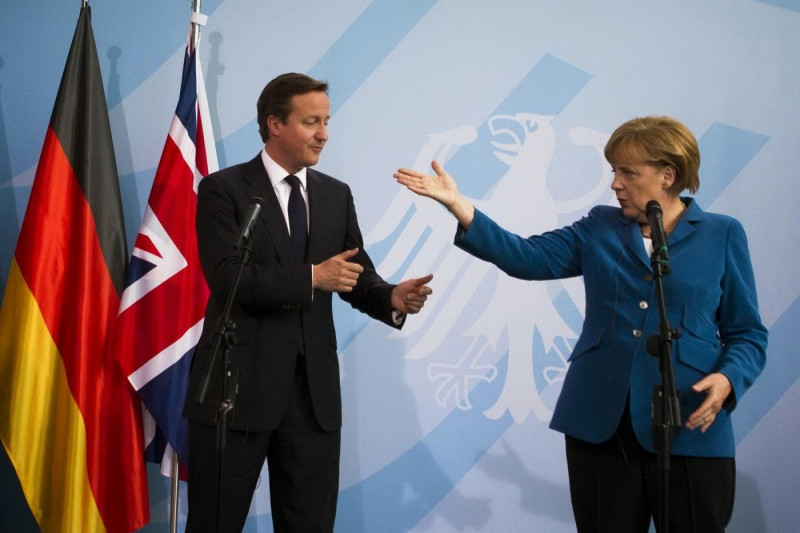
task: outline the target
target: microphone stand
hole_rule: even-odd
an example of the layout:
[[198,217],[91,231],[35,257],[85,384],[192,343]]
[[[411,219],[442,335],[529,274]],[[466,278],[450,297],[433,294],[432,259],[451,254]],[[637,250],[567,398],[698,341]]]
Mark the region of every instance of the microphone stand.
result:
[[216,417],[217,435],[217,447],[216,520],[216,532],[221,531],[222,491],[228,417],[234,407],[237,390],[237,375],[231,371],[230,358],[230,351],[236,343],[235,330],[237,325],[231,319],[230,314],[236,292],[240,281],[244,266],[250,262],[250,252],[249,240],[246,236],[240,250],[240,254],[238,266],[234,280],[230,287],[223,313],[218,320],[215,333],[216,337],[213,352],[205,375],[201,383],[196,399],[196,403],[204,403],[210,380],[211,373],[221,352],[222,355],[222,368],[223,376],[221,384],[221,395]]
[[650,354],[660,358],[659,367],[662,381],[661,385],[655,385],[653,393],[653,437],[654,445],[657,450],[661,492],[661,505],[658,518],[659,522],[658,532],[668,533],[669,523],[669,489],[670,457],[673,432],[673,428],[680,428],[680,412],[672,362],[671,341],[680,336],[680,330],[671,327],[667,319],[663,288],[662,277],[669,274],[671,270],[668,261],[661,254],[661,250],[655,250],[651,256],[652,278],[655,282],[660,314],[659,334],[651,336],[646,344]]

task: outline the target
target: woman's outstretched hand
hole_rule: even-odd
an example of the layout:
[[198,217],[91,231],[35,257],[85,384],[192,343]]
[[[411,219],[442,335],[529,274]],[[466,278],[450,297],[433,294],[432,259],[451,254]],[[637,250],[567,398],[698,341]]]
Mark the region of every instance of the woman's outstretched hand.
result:
[[441,203],[446,207],[454,203],[459,193],[455,182],[452,178],[437,161],[433,161],[431,165],[436,175],[435,177],[406,168],[400,168],[394,175],[395,179],[409,190],[419,195],[429,197]]
[[464,196],[459,193],[456,182],[437,161],[433,161],[431,165],[437,176],[432,176],[406,168],[401,168],[393,175],[397,182],[404,186],[413,193],[431,198],[437,201],[447,208],[456,218],[464,229],[468,229],[474,217],[474,207]]

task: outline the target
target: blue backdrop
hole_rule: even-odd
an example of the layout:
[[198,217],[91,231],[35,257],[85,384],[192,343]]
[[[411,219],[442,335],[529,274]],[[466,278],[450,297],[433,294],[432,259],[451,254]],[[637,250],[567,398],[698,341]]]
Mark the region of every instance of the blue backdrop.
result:
[[[794,243],[800,185],[800,0],[545,1],[541,0],[382,0],[296,1],[206,0],[202,11],[210,16],[200,48],[221,167],[251,159],[261,147],[254,118],[256,98],[267,81],[281,72],[300,71],[331,82],[330,140],[318,168],[351,184],[367,246],[382,275],[393,280],[434,272],[434,298],[399,334],[336,303],[345,409],[338,532],[573,531],[562,436],[546,428],[582,319],[583,299],[580,281],[529,283],[515,281],[450,246],[455,223],[433,202],[420,202],[396,185],[390,174],[400,165],[425,169],[433,157],[445,162],[465,193],[506,227],[528,235],[570,222],[598,203],[615,204],[602,148],[612,129],[633,116],[665,113],[686,123],[699,139],[703,159],[698,200],[704,209],[731,214],[743,222],[749,238],[763,319],[771,332],[767,368],[734,413],[738,452],[737,502],[730,532],[794,532],[799,522],[800,394],[798,247]],[[135,238],[177,99],[190,2],[108,2],[92,1],[94,29],[106,88],[130,244]],[[75,2],[4,2],[0,14],[0,275],[3,290],[80,4]],[[7,457],[0,457],[0,530],[35,530]],[[168,522],[169,483],[150,469],[151,524],[144,531],[164,531]],[[266,482],[260,483],[246,531],[271,532]],[[182,485],[181,521],[186,510]]]

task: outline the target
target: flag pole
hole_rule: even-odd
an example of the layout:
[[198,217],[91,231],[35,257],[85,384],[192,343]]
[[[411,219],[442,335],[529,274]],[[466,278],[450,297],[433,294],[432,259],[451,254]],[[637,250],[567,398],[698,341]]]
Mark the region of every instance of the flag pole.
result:
[[[196,48],[199,42],[200,34],[200,24],[199,24],[193,20],[192,23],[192,36],[191,41],[192,45],[192,49]],[[193,0],[193,13],[199,14],[201,9],[201,0]]]
[[179,484],[179,461],[177,453],[173,448],[172,454],[171,477],[171,488],[170,511],[170,533],[177,533],[178,512]]
[[[173,448],[172,455],[171,482],[170,517],[170,533],[177,533],[179,493],[179,460],[177,452]],[[192,28],[190,41],[192,50],[195,50],[199,43],[200,35],[200,25],[192,19]],[[201,6],[201,0],[193,0],[193,5],[192,10],[193,14],[200,14]]]

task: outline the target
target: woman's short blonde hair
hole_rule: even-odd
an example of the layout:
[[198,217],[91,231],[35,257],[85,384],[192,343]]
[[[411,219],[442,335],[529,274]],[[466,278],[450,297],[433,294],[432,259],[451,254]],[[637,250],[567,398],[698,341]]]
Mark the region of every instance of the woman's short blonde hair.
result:
[[694,194],[699,188],[699,177],[700,155],[696,139],[688,128],[673,118],[662,116],[650,116],[632,119],[618,127],[612,134],[605,147],[605,157],[612,166],[625,162],[631,164],[646,164],[661,167],[672,167],[676,174],[674,182],[668,192],[674,196],[687,189]]

